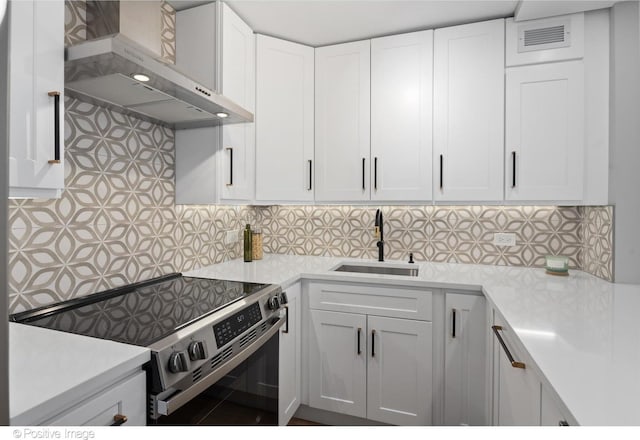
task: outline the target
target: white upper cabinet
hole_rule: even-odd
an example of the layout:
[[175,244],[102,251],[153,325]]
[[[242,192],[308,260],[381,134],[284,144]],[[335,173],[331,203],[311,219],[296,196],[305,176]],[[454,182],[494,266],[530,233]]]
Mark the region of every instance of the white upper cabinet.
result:
[[216,33],[219,21],[217,15],[219,11],[219,5],[214,2],[176,12],[176,66],[195,80],[214,91],[218,89],[218,78],[219,74],[217,62],[217,38]]
[[256,116],[256,201],[313,201],[314,120],[314,48],[262,35],[257,35],[256,91],[257,95]]
[[413,33],[380,38],[371,40],[371,159],[369,163],[371,175],[371,200],[414,201],[431,201],[432,118],[433,30]]
[[10,133],[9,146],[9,197],[32,198],[59,198],[64,187],[64,15],[64,1],[11,1],[9,20],[9,120]]
[[583,63],[581,60],[511,68],[506,73],[506,157],[506,200],[547,201],[579,201],[583,198],[584,148],[584,80]]
[[205,127],[188,129],[175,130],[175,204],[214,204],[218,202],[218,176],[215,172],[217,166],[216,157],[218,152],[220,136],[220,127]]
[[316,201],[364,201],[370,198],[369,170],[370,144],[370,42],[368,40],[317,48],[315,52],[316,59],[315,130],[316,183],[315,196]]
[[489,21],[435,30],[434,57],[434,164],[433,169],[434,197],[435,201],[495,201],[503,199],[504,104],[504,19]]
[[[255,36],[251,28],[231,10],[227,4],[222,3],[222,49],[221,92],[225,96],[251,112],[255,112]],[[222,125],[221,162],[221,199],[232,200],[252,200],[254,196],[255,172],[255,128],[254,123]]]

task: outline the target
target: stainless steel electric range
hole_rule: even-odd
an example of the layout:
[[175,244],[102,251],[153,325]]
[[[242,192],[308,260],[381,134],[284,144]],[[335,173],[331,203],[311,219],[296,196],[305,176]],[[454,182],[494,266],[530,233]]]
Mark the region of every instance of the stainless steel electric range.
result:
[[152,359],[147,369],[149,406],[148,421],[154,424],[245,424],[237,414],[248,408],[248,423],[277,424],[278,356],[278,330],[286,320],[281,305],[287,302],[286,295],[278,285],[271,285],[185,277],[180,274],[173,274],[13,315],[9,318],[16,322],[146,347],[152,351]]

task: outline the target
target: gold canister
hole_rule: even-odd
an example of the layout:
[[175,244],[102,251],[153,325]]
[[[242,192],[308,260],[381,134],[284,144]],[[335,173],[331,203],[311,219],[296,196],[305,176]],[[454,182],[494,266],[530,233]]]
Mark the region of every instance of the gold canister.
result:
[[262,232],[258,230],[254,230],[252,233],[252,260],[261,260],[263,257],[263,236]]

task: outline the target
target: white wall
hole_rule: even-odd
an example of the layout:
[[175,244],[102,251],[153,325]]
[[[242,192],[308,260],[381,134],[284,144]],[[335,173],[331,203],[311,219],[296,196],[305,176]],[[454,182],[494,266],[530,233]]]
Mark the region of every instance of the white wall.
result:
[[[5,172],[0,173],[0,217],[0,348],[0,425],[9,425],[9,419],[8,358],[8,330],[7,307],[8,302],[6,273],[7,263],[7,251],[6,241],[7,219],[8,175],[6,166],[8,162],[7,135],[8,128],[7,117],[7,45],[8,41],[7,30],[7,20],[0,15],[0,97],[4,97],[0,102],[0,161],[5,167]],[[5,3],[4,0],[0,0],[0,3]],[[5,5],[0,5],[0,9]]]
[[614,281],[622,283],[640,283],[640,48],[639,15],[638,2],[620,2],[611,9],[611,49],[610,140],[609,202],[614,205]]

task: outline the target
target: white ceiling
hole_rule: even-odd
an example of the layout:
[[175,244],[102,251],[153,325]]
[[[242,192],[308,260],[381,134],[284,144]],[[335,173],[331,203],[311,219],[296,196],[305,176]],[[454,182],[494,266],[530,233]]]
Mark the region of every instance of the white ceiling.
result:
[[[320,46],[424,29],[430,29],[471,22],[513,16],[518,6],[519,19],[528,19],[600,8],[609,6],[615,1],[575,0],[567,1],[547,0],[342,0],[226,0],[233,10],[244,19],[255,32],[269,35],[313,46]],[[210,2],[199,0],[167,0],[178,10]]]
[[388,1],[367,1],[363,0],[339,1],[267,1],[231,0],[229,4],[255,31],[313,46],[319,46],[417,30],[434,28],[513,15],[517,1],[406,1],[402,0]]
[[567,14],[577,12],[611,7],[612,5],[621,0],[609,1],[587,0],[557,0],[553,1],[545,0],[528,0],[520,2],[515,14],[516,21],[534,19],[545,17]]

